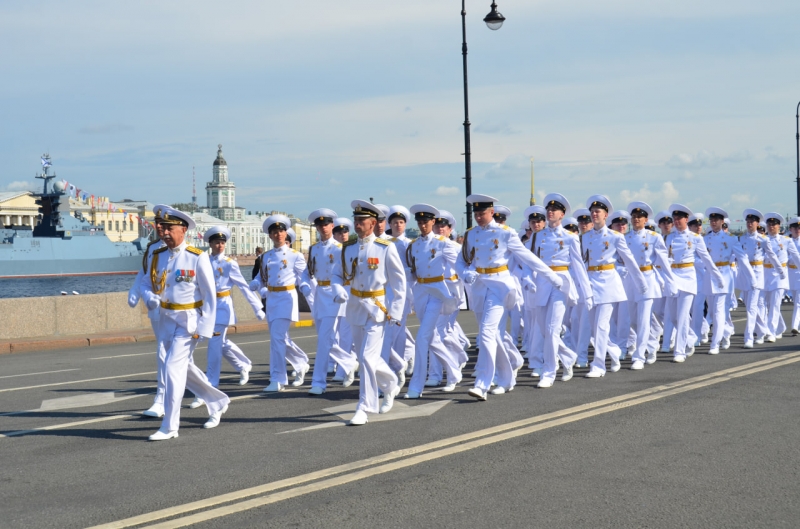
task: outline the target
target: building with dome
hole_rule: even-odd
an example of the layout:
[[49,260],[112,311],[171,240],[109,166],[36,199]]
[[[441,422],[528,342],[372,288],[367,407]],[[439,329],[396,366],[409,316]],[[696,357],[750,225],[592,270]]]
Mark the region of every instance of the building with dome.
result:
[[212,177],[212,181],[206,184],[207,206],[204,211],[209,215],[225,221],[240,221],[244,220],[245,214],[245,209],[235,205],[235,184],[229,180],[227,163],[223,156],[221,143],[219,144],[217,156],[213,163]]

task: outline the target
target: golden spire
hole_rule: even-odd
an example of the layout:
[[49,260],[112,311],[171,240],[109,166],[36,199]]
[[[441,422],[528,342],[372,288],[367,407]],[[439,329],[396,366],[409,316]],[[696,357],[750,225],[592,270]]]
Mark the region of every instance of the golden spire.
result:
[[535,158],[531,157],[531,185],[530,204],[528,205],[535,205],[534,183],[534,159]]

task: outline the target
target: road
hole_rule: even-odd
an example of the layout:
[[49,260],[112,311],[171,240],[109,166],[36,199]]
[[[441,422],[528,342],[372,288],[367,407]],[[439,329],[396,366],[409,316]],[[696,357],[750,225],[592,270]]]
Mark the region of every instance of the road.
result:
[[[796,527],[800,511],[800,459],[796,440],[800,435],[797,380],[800,376],[800,337],[787,336],[780,341],[744,351],[741,335],[734,336],[731,349],[715,357],[703,345],[685,364],[673,364],[664,356],[641,372],[624,369],[601,379],[584,379],[580,369],[572,381],[539,391],[525,368],[514,391],[479,403],[467,396],[470,377],[451,394],[433,390],[418,401],[399,401],[392,412],[360,428],[342,425],[358,396],[357,384],[345,389],[333,383],[322,397],[307,396],[308,386],[269,396],[260,392],[267,383],[268,335],[233,335],[255,364],[249,385],[238,387],[238,377],[225,362],[222,387],[234,400],[218,428],[204,431],[205,409],[183,409],[179,439],[157,443],[146,441],[161,422],[138,415],[153,401],[155,361],[154,345],[145,343],[0,356],[0,454],[2,458],[0,518],[2,527],[86,527],[117,522],[107,527],[457,527],[677,527]],[[310,354],[317,347],[313,328],[292,329],[293,339]],[[461,313],[460,322],[472,338],[477,328],[472,313]],[[196,363],[205,367],[205,349],[195,352]],[[744,313],[737,309],[733,315],[739,333]]]

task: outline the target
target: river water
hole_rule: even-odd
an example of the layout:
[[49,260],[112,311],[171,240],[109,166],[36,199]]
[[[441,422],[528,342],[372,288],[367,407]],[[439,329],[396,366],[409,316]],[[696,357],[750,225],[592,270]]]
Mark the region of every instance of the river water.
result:
[[124,274],[125,275],[79,276],[44,278],[0,279],[0,298],[36,297],[41,296],[58,296],[63,291],[72,296],[74,292],[81,294],[89,294],[128,291],[136,276]]

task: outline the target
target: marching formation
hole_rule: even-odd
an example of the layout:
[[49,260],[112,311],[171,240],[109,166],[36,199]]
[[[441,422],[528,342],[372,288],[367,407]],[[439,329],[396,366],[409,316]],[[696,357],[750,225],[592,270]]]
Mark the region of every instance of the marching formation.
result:
[[[621,369],[621,361],[630,354],[632,371],[656,362],[658,353],[670,354],[673,362],[684,363],[701,343],[709,343],[709,355],[729,348],[733,327],[729,312],[739,304],[735,289],[740,291],[747,313],[743,347],[779,340],[787,328],[779,309],[785,294],[791,289],[795,305],[791,325],[793,336],[800,325],[800,216],[789,220],[790,237],[781,234],[782,215],[745,209],[747,231],[739,237],[728,233],[728,212],[715,206],[699,214],[678,203],[656,214],[646,202],[634,202],[617,211],[603,194],[590,197],[584,207],[573,211],[565,196],[551,192],[542,205],[527,207],[519,233],[506,225],[512,212],[488,195],[469,195],[476,225],[458,238],[455,216],[428,204],[388,207],[362,200],[352,201],[352,221],[322,207],[308,216],[320,235],[306,258],[290,246],[294,236],[288,217],[273,214],[262,224],[274,247],[260,256],[253,281],[245,280],[236,262],[224,254],[231,232],[221,225],[204,233],[211,255],[186,244],[184,234],[195,226],[192,217],[165,205],[155,207],[158,241],[150,244],[128,298],[131,308],[141,299],[147,307],[158,346],[158,384],[154,404],[143,415],[164,419],[151,441],[178,437],[180,405],[186,387],[196,396],[190,407],[206,406],[210,417],[203,427],[217,427],[231,400],[218,388],[222,357],[240,373],[240,385],[247,384],[253,364],[227,336],[227,327],[237,321],[230,295],[234,286],[241,290],[259,320],[268,320],[270,337],[270,381],[264,392],[278,392],[305,384],[310,370],[310,395],[324,394],[330,381],[349,386],[359,377],[359,403],[349,425],[366,425],[370,414],[389,412],[406,384],[405,399],[419,399],[427,388],[441,386],[441,391],[452,392],[465,376],[469,342],[455,318],[466,304],[478,319],[477,356],[470,395],[478,400],[512,391],[526,363],[539,388],[553,388],[560,370],[562,383],[572,380],[575,368],[588,368],[585,378],[598,378]],[[299,318],[298,289],[308,301],[319,338],[312,371],[307,354],[290,339],[289,328]],[[209,340],[206,373],[195,365],[191,354],[202,339]],[[412,310],[420,321],[415,337],[405,324]],[[414,220],[420,235],[413,240],[405,236],[406,224]],[[711,226],[703,234],[703,220]]]

